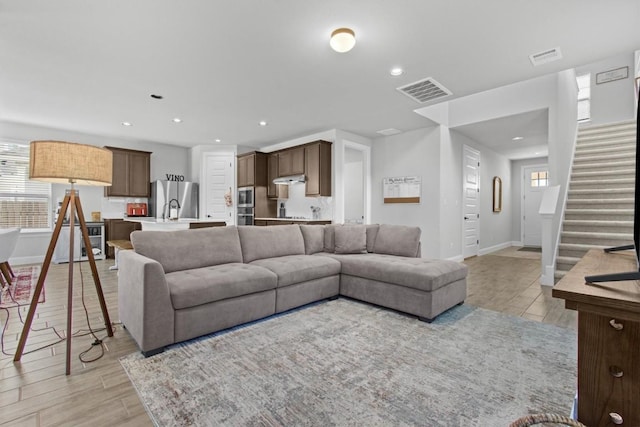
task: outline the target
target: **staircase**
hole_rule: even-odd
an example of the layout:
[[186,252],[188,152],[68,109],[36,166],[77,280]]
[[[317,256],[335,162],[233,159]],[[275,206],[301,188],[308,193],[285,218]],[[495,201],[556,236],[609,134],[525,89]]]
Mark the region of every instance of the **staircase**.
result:
[[556,265],[555,278],[557,283],[582,257],[590,249],[633,244],[633,229],[635,174],[636,121],[618,123],[579,129],[564,217]]

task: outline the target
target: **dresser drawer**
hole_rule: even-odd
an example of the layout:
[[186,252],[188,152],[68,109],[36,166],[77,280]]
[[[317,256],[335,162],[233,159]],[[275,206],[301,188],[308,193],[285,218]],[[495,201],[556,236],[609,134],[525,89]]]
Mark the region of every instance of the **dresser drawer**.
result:
[[[578,321],[578,419],[584,424],[594,427],[616,425],[611,422],[610,413],[620,414],[624,426],[640,426],[640,411],[638,411],[638,399],[640,399],[640,340],[640,323],[586,312],[579,312]],[[628,398],[634,396],[633,400]]]

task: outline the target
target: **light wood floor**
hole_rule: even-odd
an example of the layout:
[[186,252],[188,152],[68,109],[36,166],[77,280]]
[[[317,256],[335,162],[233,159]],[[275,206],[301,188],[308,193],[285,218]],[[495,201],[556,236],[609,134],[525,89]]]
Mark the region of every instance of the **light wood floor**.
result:
[[[118,425],[145,426],[151,423],[118,359],[137,350],[135,344],[121,325],[116,325],[114,337],[104,339],[105,355],[93,363],[81,363],[77,354],[91,347],[94,340],[91,336],[74,337],[72,343],[73,356],[71,376],[65,376],[65,343],[22,356],[22,361],[15,364],[12,360],[22,327],[17,316],[17,310],[13,307],[4,340],[6,355],[0,355],[0,425],[11,426],[89,425],[93,427]],[[563,309],[563,301],[551,299],[551,290],[539,286],[540,255],[508,249],[489,255],[472,258],[465,261],[470,268],[468,296],[466,303],[531,319],[576,328],[576,313]],[[39,304],[33,328],[55,326],[62,334],[65,329],[66,319],[66,292],[68,265],[52,265],[46,281],[46,302]],[[99,273],[112,322],[118,322],[117,274],[107,269],[114,261],[97,261]],[[88,263],[81,263],[85,284],[85,298],[93,328],[100,329],[103,325]],[[86,321],[82,307],[79,270],[76,265],[74,291],[74,330],[86,329]],[[29,333],[26,351],[54,342],[58,339],[51,330]],[[7,322],[6,313],[0,309],[0,328]],[[87,358],[97,355],[99,346],[94,346]],[[100,338],[106,336],[106,332],[98,332]],[[26,315],[27,307],[21,311]]]

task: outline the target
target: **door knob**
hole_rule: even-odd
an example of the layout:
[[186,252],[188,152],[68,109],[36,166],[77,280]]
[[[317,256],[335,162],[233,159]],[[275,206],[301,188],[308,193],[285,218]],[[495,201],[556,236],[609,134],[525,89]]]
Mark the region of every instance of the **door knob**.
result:
[[466,216],[463,218],[466,220],[470,219]]

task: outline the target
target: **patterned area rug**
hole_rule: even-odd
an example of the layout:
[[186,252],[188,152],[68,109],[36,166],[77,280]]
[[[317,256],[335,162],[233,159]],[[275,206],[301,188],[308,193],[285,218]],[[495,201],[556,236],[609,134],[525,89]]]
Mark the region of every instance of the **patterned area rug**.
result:
[[[10,286],[5,286],[0,293],[0,308],[9,308],[19,306],[29,305],[38,280],[41,269],[40,266],[29,266],[25,267],[12,268],[16,277]],[[39,299],[39,304],[45,301],[44,286]]]
[[574,331],[465,305],[452,309],[429,324],[402,314],[346,299],[313,305],[228,331],[174,346],[163,353],[146,359],[137,352],[120,359],[155,424],[162,426],[198,425],[265,426],[311,425],[476,426],[505,426],[523,415],[546,412],[569,415],[576,386],[576,335]]

